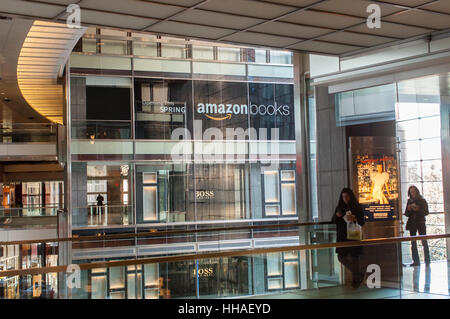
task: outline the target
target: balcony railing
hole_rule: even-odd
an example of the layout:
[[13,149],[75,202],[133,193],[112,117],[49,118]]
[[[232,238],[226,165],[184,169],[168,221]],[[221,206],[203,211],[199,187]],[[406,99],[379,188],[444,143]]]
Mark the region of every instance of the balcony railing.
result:
[[[193,254],[171,255],[169,250],[165,256],[92,261],[79,263],[76,268],[81,282],[80,286],[66,285],[74,276],[74,268],[67,265],[57,265],[27,269],[11,269],[0,271],[3,285],[10,293],[3,297],[14,298],[54,298],[93,299],[118,298],[122,299],[153,298],[244,298],[262,295],[269,298],[277,298],[285,296],[289,298],[346,298],[350,297],[367,298],[412,298],[425,295],[429,298],[441,298],[449,295],[449,279],[447,273],[448,263],[432,263],[430,267],[404,267],[400,244],[417,240],[429,240],[441,238],[450,238],[450,234],[420,236],[385,238],[345,242],[310,243],[298,245],[252,249],[218,251]],[[351,249],[357,247],[362,251],[358,258],[361,270],[360,287],[356,289],[347,287],[351,274],[341,266],[334,253],[335,248]],[[27,289],[27,283],[34,283],[31,287]]]
[[0,125],[0,137],[1,143],[55,143],[57,140],[57,129],[58,125],[49,123],[12,123],[7,125]]

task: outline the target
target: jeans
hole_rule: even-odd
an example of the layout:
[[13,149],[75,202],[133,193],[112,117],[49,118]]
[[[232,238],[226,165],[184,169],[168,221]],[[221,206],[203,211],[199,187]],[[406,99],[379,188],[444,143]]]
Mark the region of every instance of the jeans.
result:
[[[418,223],[411,229],[410,230],[410,234],[411,236],[415,236],[417,232],[421,235],[426,235],[426,227],[425,223]],[[411,244],[412,255],[413,263],[416,264],[420,264],[420,258],[418,253],[417,242],[418,241],[412,241]],[[428,245],[427,240],[422,240],[422,246],[423,244],[425,262],[426,264],[430,264],[430,258],[429,249]]]

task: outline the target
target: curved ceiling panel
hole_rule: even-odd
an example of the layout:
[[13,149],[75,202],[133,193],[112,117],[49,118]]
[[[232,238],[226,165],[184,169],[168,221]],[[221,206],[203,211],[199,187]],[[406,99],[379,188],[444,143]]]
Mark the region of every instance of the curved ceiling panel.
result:
[[66,62],[73,48],[87,28],[70,28],[65,24],[42,21],[35,21],[31,27],[23,44],[19,57],[17,67],[17,83],[24,98],[31,107],[43,116],[56,123],[63,124],[63,87],[58,81],[62,74]]

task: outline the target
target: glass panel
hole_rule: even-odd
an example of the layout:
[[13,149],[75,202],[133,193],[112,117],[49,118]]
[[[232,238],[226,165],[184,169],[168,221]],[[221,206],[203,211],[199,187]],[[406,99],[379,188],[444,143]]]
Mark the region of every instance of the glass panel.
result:
[[440,137],[441,135],[441,123],[440,116],[436,116],[432,117],[424,118],[420,119],[420,137],[423,138],[431,138]]
[[185,51],[186,53],[186,49],[185,45],[167,44],[162,43],[161,46],[161,56],[164,57],[168,57],[179,58],[184,59],[186,56]]
[[82,52],[92,53],[96,53],[97,51],[97,40],[95,39],[83,38],[82,41]]
[[117,292],[110,292],[110,298],[113,299],[125,299],[125,292],[121,291]]
[[268,276],[273,276],[282,275],[282,267],[281,254],[279,253],[268,253],[267,256],[267,272]]
[[402,180],[405,182],[420,182],[422,179],[421,175],[422,177],[420,162],[418,161],[415,161],[411,162],[402,162],[401,167],[401,172]]
[[422,196],[426,199],[428,203],[435,203],[440,204],[444,203],[443,192],[443,187],[442,182],[424,182],[423,185],[423,191]]
[[407,120],[409,121],[405,121],[397,122],[397,135],[402,141],[407,140],[414,140],[419,139],[420,135],[419,124],[419,120]]
[[[418,104],[416,103],[410,103],[402,102],[397,104],[397,120],[401,121],[402,120],[407,120],[411,119],[418,118],[419,114],[418,109]],[[400,87],[399,90],[400,92]]]
[[[440,116],[440,104],[436,103],[420,103],[419,105],[418,103],[419,113],[420,117],[424,117],[437,115]],[[439,126],[440,128],[440,124],[439,122]]]
[[266,50],[259,49],[255,49],[255,62],[258,63],[267,63],[267,59]]
[[400,144],[401,156],[401,160],[404,161],[416,161],[421,159],[420,145],[420,141],[412,141],[408,142],[405,142]]
[[157,219],[157,196],[156,194],[157,190],[156,186],[144,186],[143,191],[143,217],[144,221],[156,221]]
[[145,281],[145,286],[159,286],[159,277],[158,264],[154,263],[155,264],[148,264],[144,265]]
[[158,55],[157,44],[158,43],[146,42],[139,42],[133,41],[133,54],[135,55],[148,56],[155,57]]
[[138,79],[135,79],[135,86],[136,137],[140,139],[157,139],[166,140],[171,139],[173,131],[186,126],[185,120],[187,112],[191,112],[192,98],[191,100],[192,90],[192,82],[183,80]]
[[266,216],[279,216],[280,214],[280,206],[278,205],[265,205],[265,212]]
[[289,171],[283,170],[285,171],[281,171],[281,180],[284,181],[294,181],[295,179],[295,171]]
[[192,49],[192,55],[193,59],[207,59],[211,60],[214,59],[214,47],[200,46],[193,46]]
[[268,171],[264,172],[264,181],[265,197],[265,201],[266,203],[273,202],[279,202],[279,182],[278,171]]
[[288,252],[284,252],[284,258],[287,259],[297,259],[298,257],[298,251],[286,251]]
[[285,287],[288,288],[295,288],[299,287],[299,273],[298,262],[296,261],[288,261],[290,262],[285,262],[284,266],[285,282]]
[[245,76],[245,65],[243,64],[217,63],[219,62],[193,62],[193,72],[200,74],[212,74],[230,76],[234,75],[237,76]]
[[125,271],[124,267],[111,267],[110,270],[110,289],[117,289],[124,288],[125,286]]
[[127,41],[110,40],[106,40],[102,39],[100,43],[101,47],[101,53],[108,54],[126,55],[128,54],[127,45]]
[[270,63],[279,64],[292,64],[292,54],[291,52],[279,51],[270,50]]
[[432,159],[440,159],[441,157],[441,140],[442,139],[439,138],[435,139],[430,139],[422,140],[421,143],[421,152],[422,158],[423,160]]
[[291,183],[285,183],[283,184],[282,185],[282,214],[285,215],[294,215],[296,214],[295,195],[295,184]]
[[218,47],[218,60],[231,61],[239,62],[240,60],[240,56],[241,52],[240,48],[234,48],[222,47]]
[[157,289],[145,289],[145,299],[158,299],[159,297],[159,290]]
[[423,180],[426,182],[433,182],[442,181],[442,161],[440,160],[432,160],[428,161],[423,161],[422,164],[422,168]]
[[268,281],[268,288],[269,290],[274,289],[281,289],[283,286],[283,282],[282,278],[269,278]]
[[155,184],[157,181],[157,173],[143,173],[143,183],[146,184]]
[[130,299],[136,299],[136,277],[134,273],[132,274],[127,274],[127,298]]
[[106,285],[107,287],[106,280],[106,276],[92,276],[92,293],[91,298],[94,299],[106,299]]
[[395,119],[396,89],[395,83],[368,88],[360,89],[348,92],[338,93],[334,96],[337,104],[336,112],[337,120],[339,125],[357,124],[371,122],[393,120]]

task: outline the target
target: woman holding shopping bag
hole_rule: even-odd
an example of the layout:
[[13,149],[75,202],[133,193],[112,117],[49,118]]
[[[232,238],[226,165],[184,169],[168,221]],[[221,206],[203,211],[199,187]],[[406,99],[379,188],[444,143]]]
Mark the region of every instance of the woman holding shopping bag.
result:
[[[337,238],[337,242],[343,242],[351,240],[362,240],[361,227],[364,223],[364,216],[363,211],[354,194],[350,188],[344,188],[341,192],[337,207],[331,221],[336,224]],[[359,287],[364,279],[365,272],[362,271],[360,257],[362,254],[362,249],[361,245],[356,247],[344,247],[336,248],[336,252],[338,255],[338,259],[352,274],[352,287],[356,288]]]

